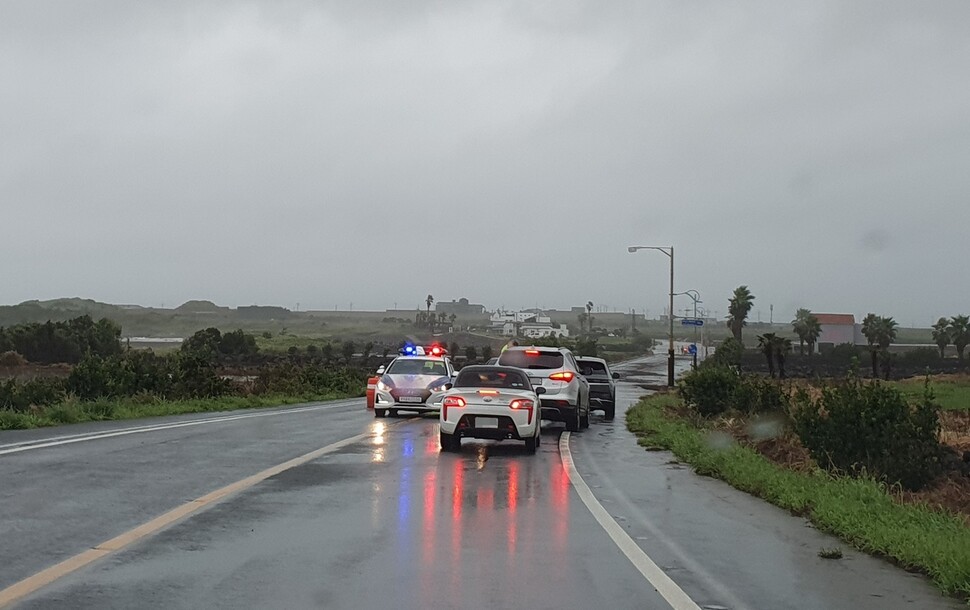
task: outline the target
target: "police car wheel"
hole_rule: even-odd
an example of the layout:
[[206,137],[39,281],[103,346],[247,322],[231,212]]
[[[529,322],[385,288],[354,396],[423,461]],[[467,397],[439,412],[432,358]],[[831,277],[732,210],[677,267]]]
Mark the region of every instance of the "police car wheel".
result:
[[375,409],[375,418],[381,418],[386,417],[386,410],[384,409]]

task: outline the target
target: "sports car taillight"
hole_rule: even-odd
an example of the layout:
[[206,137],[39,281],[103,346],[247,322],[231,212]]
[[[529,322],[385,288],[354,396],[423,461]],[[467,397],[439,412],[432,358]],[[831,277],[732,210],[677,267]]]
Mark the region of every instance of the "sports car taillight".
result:
[[511,409],[518,410],[527,410],[527,424],[531,424],[534,408],[534,401],[527,399],[515,399],[509,405]]
[[548,377],[552,380],[570,382],[576,375],[571,371],[562,371],[561,372],[553,373]]
[[465,400],[459,396],[449,396],[444,398],[442,405],[442,417],[446,422],[448,418],[448,408],[461,408],[466,406]]

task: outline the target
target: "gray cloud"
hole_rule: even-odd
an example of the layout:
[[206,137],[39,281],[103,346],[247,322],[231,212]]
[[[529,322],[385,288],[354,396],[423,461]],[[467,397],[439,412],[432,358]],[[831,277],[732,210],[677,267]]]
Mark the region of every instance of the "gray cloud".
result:
[[290,2],[75,3],[13,1],[0,6],[0,198],[3,222],[1,302],[78,295],[116,302],[174,303],[191,298],[210,298],[224,304],[274,303],[307,307],[417,305],[429,291],[444,300],[464,295],[492,306],[564,306],[587,301],[661,312],[667,261],[657,253],[626,254],[628,244],[676,245],[678,289],[697,288],[710,308],[723,312],[731,288],[749,284],[766,320],[769,303],[782,320],[797,308],[895,315],[907,325],[970,309],[970,288],[953,273],[967,257],[970,183],[970,41],[963,31],[970,9],[963,1],[917,6],[906,3],[695,4],[691,3],[326,3]]

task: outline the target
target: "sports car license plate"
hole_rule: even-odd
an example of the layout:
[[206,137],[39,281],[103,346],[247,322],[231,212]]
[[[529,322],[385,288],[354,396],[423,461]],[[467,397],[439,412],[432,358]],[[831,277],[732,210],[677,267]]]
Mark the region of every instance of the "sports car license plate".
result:
[[481,428],[498,428],[498,418],[476,417],[476,427]]
[[418,403],[423,402],[422,397],[418,396],[399,396],[399,402],[406,403]]

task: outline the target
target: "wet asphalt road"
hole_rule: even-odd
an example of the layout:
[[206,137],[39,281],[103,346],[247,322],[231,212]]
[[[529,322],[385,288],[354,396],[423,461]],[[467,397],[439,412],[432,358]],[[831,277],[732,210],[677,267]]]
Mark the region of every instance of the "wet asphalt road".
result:
[[[465,440],[460,454],[439,452],[435,417],[375,420],[357,400],[287,409],[88,425],[52,430],[0,433],[0,589],[216,489],[321,447],[364,432],[365,439],[271,477],[122,550],[51,583],[16,604],[24,608],[514,608],[666,608],[670,607],[617,547],[570,485],[557,444],[562,427],[547,425],[538,455],[528,456],[520,444]],[[624,366],[616,422],[595,417],[590,429],[571,436],[569,446],[578,471],[614,520],[702,608],[960,608],[961,604],[941,597],[924,579],[849,549],[796,518],[718,482],[695,475],[664,452],[644,452],[625,428],[621,413],[644,392],[635,382],[658,383],[665,370],[662,356]],[[119,435],[12,452],[57,436],[105,432]],[[847,552],[840,561],[818,559],[817,550],[837,545]]]

